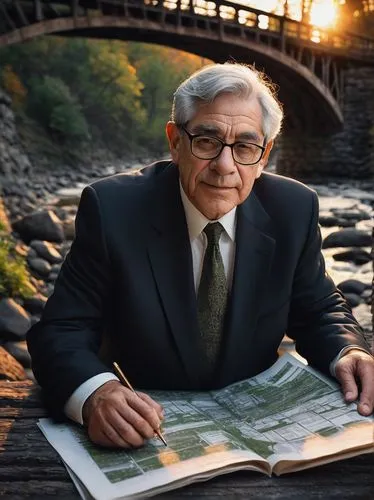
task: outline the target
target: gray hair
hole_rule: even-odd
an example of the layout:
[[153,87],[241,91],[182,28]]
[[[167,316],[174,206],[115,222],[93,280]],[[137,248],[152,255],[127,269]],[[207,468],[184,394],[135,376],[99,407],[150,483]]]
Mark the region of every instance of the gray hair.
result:
[[274,139],[280,131],[283,117],[283,111],[281,105],[276,97],[274,88],[270,81],[261,73],[253,68],[243,64],[233,63],[226,63],[222,64],[214,64],[206,66],[194,73],[179,86],[175,92],[172,108],[171,119],[179,126],[185,125],[196,114],[199,104],[212,102],[219,94],[230,93],[245,99],[249,98],[253,93],[257,98],[262,110],[263,120],[262,128],[266,141]]

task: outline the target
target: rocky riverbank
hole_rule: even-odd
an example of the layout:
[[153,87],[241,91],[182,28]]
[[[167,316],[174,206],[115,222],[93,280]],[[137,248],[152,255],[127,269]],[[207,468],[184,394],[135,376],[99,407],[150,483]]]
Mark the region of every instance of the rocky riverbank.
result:
[[[125,170],[126,165],[119,166],[108,165],[104,168],[85,169],[70,171],[63,170],[47,175],[36,174],[31,178],[25,178],[16,183],[8,183],[3,185],[3,194],[14,236],[17,240],[17,252],[26,258],[31,284],[35,292],[32,298],[20,301],[7,297],[0,298],[0,359],[6,373],[2,376],[11,379],[21,379],[31,375],[30,359],[25,342],[25,335],[30,326],[39,319],[47,298],[51,294],[62,263],[74,237],[74,220],[81,191],[86,184],[97,178]],[[310,185],[318,192],[320,200],[320,221],[323,239],[323,251],[328,272],[345,295],[370,342],[372,341],[372,315],[370,309],[372,300],[373,266],[372,240],[374,204],[374,191],[371,182],[344,183],[331,181],[323,185]],[[19,364],[11,363],[16,359]]]

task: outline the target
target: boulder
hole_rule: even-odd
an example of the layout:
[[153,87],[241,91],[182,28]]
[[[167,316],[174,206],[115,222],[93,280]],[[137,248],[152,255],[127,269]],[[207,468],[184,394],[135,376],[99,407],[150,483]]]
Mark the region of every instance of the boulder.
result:
[[323,241],[322,248],[345,247],[350,247],[371,246],[372,242],[372,237],[368,232],[352,228],[346,228],[334,232],[328,235]]
[[34,240],[30,242],[30,247],[36,251],[39,257],[46,260],[51,264],[60,263],[63,259],[61,255],[50,242],[46,241]]
[[351,308],[355,308],[356,307],[361,303],[364,301],[360,298],[360,296],[354,293],[344,293],[344,295],[347,301]]
[[319,222],[322,227],[331,227],[338,226],[339,219],[337,217],[330,214],[320,214],[319,218]]
[[336,224],[340,227],[347,228],[351,227],[355,227],[355,221],[341,218],[338,219],[338,224]]
[[40,315],[34,315],[30,317],[31,324],[32,326],[40,321]]
[[370,307],[363,303],[354,308],[354,315],[357,320],[363,328],[365,337],[369,344],[372,348],[374,353],[373,337],[372,326],[372,316],[370,311]]
[[344,261],[353,262],[358,265],[364,264],[371,261],[371,257],[369,253],[364,250],[360,248],[351,248],[347,250],[333,255],[333,259],[337,261]]
[[27,257],[30,249],[24,244],[18,242],[14,248],[16,253],[22,257]]
[[43,310],[47,300],[47,298],[41,294],[36,294],[36,295],[30,298],[26,299],[24,299],[23,305],[26,310],[32,315],[39,314],[41,314]]
[[32,213],[18,220],[13,223],[13,229],[19,234],[23,241],[28,243],[32,240],[45,240],[51,242],[56,242],[61,243],[64,239],[64,233],[61,221],[51,210],[45,210]]
[[28,259],[28,263],[31,271],[35,271],[39,276],[46,277],[48,276],[51,270],[51,265],[45,260],[41,258],[31,258],[33,259]]
[[49,276],[48,277],[47,281],[50,282],[55,282],[57,278],[59,273],[57,272],[51,272]]
[[360,296],[364,291],[367,287],[367,285],[358,280],[354,279],[348,279],[338,284],[337,287],[338,288],[344,293],[342,294],[350,294],[348,293],[356,294]]
[[368,213],[358,209],[345,210],[339,209],[332,209],[332,213],[333,212],[335,216],[348,220],[356,221],[357,222],[361,220],[368,220],[370,219],[370,215]]
[[65,219],[63,223],[64,235],[66,240],[73,240],[75,237],[75,220],[73,219]]
[[27,254],[27,256],[26,256],[28,261],[34,258],[37,258],[38,254],[37,253],[33,248],[29,247]]
[[57,201],[57,205],[59,206],[63,206],[78,205],[81,195],[83,188],[62,188],[57,191],[56,195],[58,196],[59,200]]
[[60,252],[63,256],[64,257],[66,257],[67,253],[71,250],[70,249],[72,242],[70,241],[66,241],[61,245]]
[[57,273],[57,274],[59,273],[61,268],[61,264],[53,264],[51,268],[51,272],[53,273]]
[[11,298],[6,298],[1,300],[0,301],[0,336],[5,339],[10,340],[24,340],[26,333],[31,325],[29,317],[25,310]]
[[27,349],[27,346],[25,341],[21,342],[6,342],[3,347],[7,352],[11,355],[25,368],[31,368],[31,357]]

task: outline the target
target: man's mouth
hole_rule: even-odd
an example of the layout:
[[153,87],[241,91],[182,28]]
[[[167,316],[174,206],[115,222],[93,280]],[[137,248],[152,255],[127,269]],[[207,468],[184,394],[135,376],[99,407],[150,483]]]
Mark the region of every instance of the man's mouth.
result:
[[220,186],[214,185],[204,182],[205,185],[211,188],[215,189],[228,190],[233,188],[230,186]]

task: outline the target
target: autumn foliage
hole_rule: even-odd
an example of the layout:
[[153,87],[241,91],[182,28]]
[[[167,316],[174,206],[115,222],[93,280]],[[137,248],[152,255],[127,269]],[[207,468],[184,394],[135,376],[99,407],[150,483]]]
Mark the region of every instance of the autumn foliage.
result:
[[207,62],[196,56],[165,47],[111,40],[97,40],[77,38],[49,37],[40,37],[29,42],[0,49],[0,83],[11,97],[17,113],[36,123],[53,142],[77,149],[83,144],[99,145],[120,154],[140,150],[157,153],[166,151],[164,128],[169,117],[173,93],[176,87],[187,75]]

